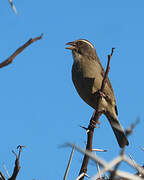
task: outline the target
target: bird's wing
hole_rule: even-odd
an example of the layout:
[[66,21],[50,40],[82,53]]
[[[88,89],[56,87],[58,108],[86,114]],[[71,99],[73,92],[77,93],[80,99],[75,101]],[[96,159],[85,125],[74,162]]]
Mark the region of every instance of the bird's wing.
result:
[[[106,96],[105,99],[106,97],[107,102],[109,102],[109,103],[114,105],[115,107],[115,111],[118,116],[118,111],[117,109],[116,102],[113,89],[110,81],[108,77],[107,78],[106,83],[104,89],[104,91],[103,91]],[[94,93],[98,90],[98,86],[100,90],[102,82],[102,81],[104,77],[105,72],[101,64],[99,59],[95,60],[97,61],[97,65],[96,65],[97,67],[100,71],[101,76],[100,76],[97,74],[95,74],[95,81],[93,85],[93,93]],[[99,73],[98,71],[97,73]],[[98,77],[100,78],[97,78]]]
[[[110,81],[108,77],[107,78],[106,83],[104,89],[104,93],[108,96],[107,99],[107,100],[111,99],[109,100],[114,103],[115,109],[116,114],[118,115],[117,105],[116,104],[116,99],[115,98],[113,89]],[[102,77],[104,77],[104,74],[105,72],[102,68]]]

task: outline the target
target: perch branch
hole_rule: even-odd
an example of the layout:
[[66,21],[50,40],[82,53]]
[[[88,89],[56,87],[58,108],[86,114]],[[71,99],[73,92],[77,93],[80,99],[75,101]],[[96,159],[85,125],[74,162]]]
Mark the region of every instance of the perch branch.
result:
[[32,39],[32,38],[29,40],[15,51],[12,55],[2,62],[0,64],[0,68],[2,68],[12,63],[15,57],[19,54],[27,47],[34,42],[41,39],[42,37],[42,35],[38,37]]
[[[93,114],[93,115],[90,121],[88,128],[89,130],[87,134],[87,141],[86,150],[90,151],[91,153],[92,149],[92,145],[93,139],[94,129],[96,126],[96,124],[100,121],[98,121],[102,113],[102,112],[99,111],[99,107],[101,100],[101,95],[99,94],[97,104],[97,108]],[[104,89],[106,82],[106,81],[110,67],[110,61],[114,51],[114,49],[113,47],[110,55],[108,55],[108,59],[107,66],[104,76],[101,86],[101,88],[99,92],[100,94],[100,92],[102,93]],[[89,159],[89,155],[88,157],[85,153],[81,168],[79,174],[80,176],[80,174],[85,173],[87,172],[87,168]],[[83,177],[79,180],[83,180],[85,178]]]

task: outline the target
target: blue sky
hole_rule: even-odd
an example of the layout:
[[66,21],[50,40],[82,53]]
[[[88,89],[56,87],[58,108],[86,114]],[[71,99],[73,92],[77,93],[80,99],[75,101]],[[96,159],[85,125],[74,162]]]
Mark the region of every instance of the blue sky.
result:
[[[0,70],[1,83],[0,90],[0,109],[1,129],[0,134],[1,140],[0,157],[0,169],[4,174],[3,163],[5,163],[9,173],[12,173],[14,164],[15,157],[11,152],[19,144],[28,146],[22,153],[21,162],[22,167],[19,174],[18,179],[62,179],[64,174],[71,148],[60,148],[58,147],[68,141],[75,143],[81,147],[85,147],[86,134],[78,125],[87,126],[92,113],[93,109],[83,102],[79,97],[71,81],[71,73],[72,59],[71,52],[65,49],[65,43],[76,39],[83,38],[90,40],[94,45],[105,69],[107,61],[107,56],[111,51],[112,46],[116,48],[111,61],[109,77],[112,83],[115,93],[119,114],[119,118],[122,125],[126,128],[139,117],[141,121],[136,127],[134,132],[129,139],[130,144],[126,151],[139,163],[143,163],[143,152],[139,149],[143,145],[144,109],[144,94],[143,71],[144,63],[143,59],[144,41],[144,26],[143,22],[144,12],[144,2],[141,0],[137,1],[131,0],[124,1],[104,0],[77,0],[69,1],[65,0],[57,1],[56,0],[50,1],[45,0],[41,1],[22,1],[14,0],[18,13],[17,17],[13,12],[7,0],[1,2],[0,21],[1,32],[0,35],[0,57],[1,61],[5,59],[30,38],[38,36],[42,33],[44,33],[43,39],[34,43],[17,56],[12,64]],[[98,148],[107,149],[108,153],[98,153],[108,161],[115,157],[120,151],[113,133],[105,117],[102,115],[100,128],[95,130],[94,142],[93,147]],[[75,152],[70,171],[69,179],[74,179],[78,174],[82,161],[82,157],[79,153]],[[95,165],[89,165],[89,175],[92,176],[96,172]]]

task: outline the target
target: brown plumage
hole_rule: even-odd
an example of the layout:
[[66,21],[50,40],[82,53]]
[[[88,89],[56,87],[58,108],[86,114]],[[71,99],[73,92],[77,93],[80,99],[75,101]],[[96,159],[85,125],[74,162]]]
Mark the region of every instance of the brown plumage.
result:
[[[99,89],[100,91],[102,81],[104,76],[104,70],[97,55],[94,47],[89,41],[82,39],[67,43],[67,45],[71,45],[65,49],[71,49],[74,61],[72,68],[72,80],[77,91],[81,98],[89,105],[93,108],[96,109],[97,99],[96,93]],[[120,124],[117,116],[118,114],[117,110],[116,103],[112,86],[108,78],[104,88],[104,97],[102,97],[102,100],[100,105],[100,109],[106,116],[112,128],[117,139],[118,143],[121,148],[125,147],[123,146],[129,144],[127,139],[125,135],[123,127]]]

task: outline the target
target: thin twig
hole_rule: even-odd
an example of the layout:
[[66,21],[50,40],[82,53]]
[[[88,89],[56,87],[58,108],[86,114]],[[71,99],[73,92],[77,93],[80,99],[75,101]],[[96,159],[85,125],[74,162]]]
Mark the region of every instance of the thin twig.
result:
[[131,134],[132,134],[133,130],[138,123],[140,122],[140,118],[137,118],[135,122],[131,124],[129,128],[127,128],[125,132],[127,137],[128,136]]
[[110,67],[110,61],[113,54],[115,48],[112,48],[111,54],[109,55],[108,56],[108,61],[106,70],[104,76],[101,87],[101,92],[103,92],[106,81],[109,71]]
[[66,180],[68,175],[69,170],[72,159],[74,151],[74,147],[72,147],[72,149],[69,160],[65,173],[63,180]]
[[2,68],[12,63],[15,57],[19,54],[27,47],[34,42],[38,40],[42,39],[42,35],[38,37],[32,39],[32,38],[29,40],[19,48],[8,58],[2,62],[0,64],[0,68]]

